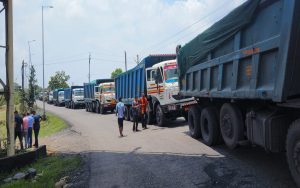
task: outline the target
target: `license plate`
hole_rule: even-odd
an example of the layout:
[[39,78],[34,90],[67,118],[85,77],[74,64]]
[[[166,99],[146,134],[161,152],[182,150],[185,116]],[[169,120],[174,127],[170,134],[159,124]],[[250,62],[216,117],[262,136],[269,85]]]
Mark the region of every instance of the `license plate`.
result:
[[168,108],[169,111],[174,110],[176,110],[176,105],[169,105]]

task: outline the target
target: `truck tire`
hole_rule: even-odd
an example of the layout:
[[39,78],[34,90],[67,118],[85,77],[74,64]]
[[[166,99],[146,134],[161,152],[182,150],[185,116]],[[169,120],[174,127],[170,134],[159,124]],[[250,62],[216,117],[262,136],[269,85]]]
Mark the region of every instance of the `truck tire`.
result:
[[201,133],[203,141],[206,145],[211,146],[215,145],[218,143],[220,136],[220,130],[219,123],[218,112],[216,108],[212,107],[205,107],[201,112],[200,125],[201,129]]
[[105,110],[103,105],[100,105],[100,114],[105,114],[106,111]]
[[130,107],[129,110],[129,121],[133,122],[133,116],[132,111],[132,107]]
[[100,105],[98,101],[96,103],[96,113],[99,114],[100,112]]
[[130,121],[129,111],[129,107],[127,106],[125,106],[124,116],[125,120]]
[[156,119],[156,122],[159,127],[163,127],[165,124],[166,119],[164,115],[163,111],[160,105],[158,104],[156,108],[156,117],[155,115]]
[[154,119],[153,111],[152,111],[150,106],[148,103],[147,108],[147,125],[152,125],[153,124],[155,120]]
[[200,108],[197,107],[199,106],[193,106],[189,109],[188,114],[188,118],[189,130],[191,137],[196,138],[196,139],[201,137],[201,133],[200,118],[201,112]]
[[238,146],[238,142],[242,140],[243,140],[244,127],[244,123],[241,111],[239,110],[237,106],[233,104],[226,103],[222,106],[220,114],[220,128],[222,136],[223,139],[225,143],[230,149],[234,149]]
[[297,186],[300,187],[300,119],[299,119],[294,122],[293,122],[288,131],[286,145],[287,154],[286,152],[288,164],[289,166],[290,172]]

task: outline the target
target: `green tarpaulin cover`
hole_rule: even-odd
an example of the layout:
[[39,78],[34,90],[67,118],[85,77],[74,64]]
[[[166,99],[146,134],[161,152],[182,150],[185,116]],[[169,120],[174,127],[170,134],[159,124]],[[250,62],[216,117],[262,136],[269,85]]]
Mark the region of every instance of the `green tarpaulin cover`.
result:
[[182,78],[188,69],[193,66],[202,62],[200,60],[207,57],[210,51],[211,51],[230,38],[234,35],[244,27],[251,22],[252,18],[255,16],[255,12],[259,4],[260,0],[249,0],[243,4],[235,9],[225,17],[213,25],[184,46],[180,49],[177,55],[177,59],[179,68],[180,76]]

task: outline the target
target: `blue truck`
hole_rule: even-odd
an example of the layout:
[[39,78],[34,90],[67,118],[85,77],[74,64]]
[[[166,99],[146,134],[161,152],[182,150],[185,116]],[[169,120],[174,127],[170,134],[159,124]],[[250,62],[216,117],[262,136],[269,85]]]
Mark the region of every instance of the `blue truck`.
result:
[[65,105],[64,92],[65,89],[63,88],[57,88],[59,89],[55,89],[53,92],[53,104],[56,106],[61,106]]
[[124,103],[126,107],[125,110],[125,120],[133,120],[132,113],[132,102],[135,97],[140,97],[143,92],[148,98],[147,114],[148,118],[147,117],[148,124],[156,123],[159,126],[165,126],[168,120],[174,120],[178,117],[185,115],[181,107],[185,102],[193,100],[191,99],[179,99],[177,98],[179,90],[176,58],[176,54],[159,54],[157,55],[150,55],[142,60],[137,66],[119,75],[115,78],[116,92],[116,99],[122,97]]
[[177,54],[180,88],[180,95],[187,97],[195,97],[197,104],[189,106],[188,121],[191,136],[197,138],[202,137],[202,141],[209,146],[219,144],[222,139],[228,147],[233,149],[240,145],[247,143],[260,146],[269,152],[286,152],[290,171],[297,185],[300,186],[300,65],[300,0],[252,0],[246,2],[182,47],[177,46]]
[[84,83],[84,99],[86,111],[90,112],[94,112],[103,114],[107,112],[108,111],[113,112],[115,109],[116,102],[115,97],[115,92],[114,79],[98,79],[88,83]]
[[65,107],[68,108],[75,109],[79,107],[81,108],[84,107],[85,103],[84,102],[84,91],[83,86],[71,86],[70,88],[66,88],[64,91]]

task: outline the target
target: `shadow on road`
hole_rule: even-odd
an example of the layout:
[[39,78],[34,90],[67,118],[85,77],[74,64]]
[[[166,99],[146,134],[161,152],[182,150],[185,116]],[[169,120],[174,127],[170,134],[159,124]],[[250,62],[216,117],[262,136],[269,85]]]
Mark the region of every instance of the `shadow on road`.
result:
[[[150,152],[144,153],[140,151],[143,147],[138,147],[130,152],[112,151],[89,151],[84,153],[90,157],[90,187],[96,187],[100,185],[103,187],[204,187],[218,187],[216,188],[230,187],[295,187],[286,167],[281,157],[264,155],[258,151],[251,152],[247,149],[239,152],[241,156],[236,159],[232,159],[228,152],[223,152],[225,155],[212,156],[195,154],[169,153],[160,153]],[[259,160],[256,154],[263,155]],[[215,148],[221,151],[225,148]],[[254,167],[252,163],[257,163]]]

